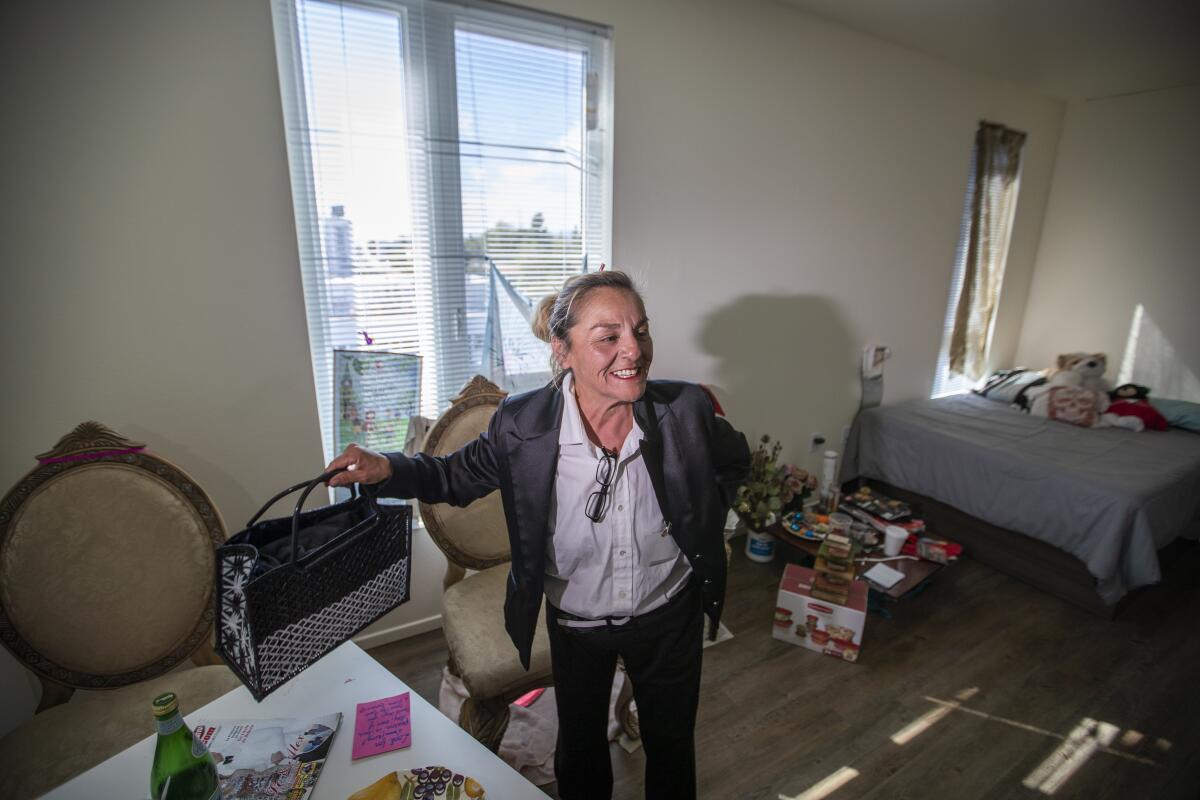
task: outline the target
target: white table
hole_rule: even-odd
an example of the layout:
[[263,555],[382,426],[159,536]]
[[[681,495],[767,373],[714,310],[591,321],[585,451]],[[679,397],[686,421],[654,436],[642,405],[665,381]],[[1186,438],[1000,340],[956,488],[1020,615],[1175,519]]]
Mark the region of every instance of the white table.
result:
[[[512,800],[547,796],[403,683],[352,642],[347,642],[257,704],[243,686],[186,715],[188,722],[195,719],[309,717],[341,711],[343,718],[311,800],[342,800],[392,771],[437,764],[478,779],[491,799]],[[146,799],[156,736],[151,736],[48,793],[45,798],[112,798],[116,800]],[[356,704],[399,694],[409,690],[412,727],[411,747],[355,761],[350,761]],[[187,697],[179,698],[186,710]]]

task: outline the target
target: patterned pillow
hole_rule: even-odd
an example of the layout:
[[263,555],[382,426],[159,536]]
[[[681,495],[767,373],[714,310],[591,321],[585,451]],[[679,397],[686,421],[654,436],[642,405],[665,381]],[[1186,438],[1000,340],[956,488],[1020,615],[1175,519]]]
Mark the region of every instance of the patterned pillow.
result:
[[1026,393],[1029,388],[1046,382],[1045,377],[1038,371],[1033,371],[1022,368],[1007,370],[999,370],[987,378],[982,385],[972,391],[977,394],[988,399],[1018,406],[1023,409],[1028,409]]
[[1100,414],[1099,396],[1089,389],[1075,386],[1056,386],[1050,389],[1047,410],[1047,416],[1051,419],[1084,427],[1094,427]]

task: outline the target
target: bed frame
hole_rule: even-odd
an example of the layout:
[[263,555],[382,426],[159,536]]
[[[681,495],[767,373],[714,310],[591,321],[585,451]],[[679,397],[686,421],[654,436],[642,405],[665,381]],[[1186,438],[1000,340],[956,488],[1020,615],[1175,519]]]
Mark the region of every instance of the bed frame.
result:
[[1097,592],[1095,579],[1080,560],[1060,549],[1022,534],[987,523],[944,503],[876,479],[861,479],[887,496],[907,502],[916,515],[930,523],[931,531],[963,544],[968,556],[1102,618],[1112,618],[1124,607],[1131,594],[1115,605],[1105,605]]

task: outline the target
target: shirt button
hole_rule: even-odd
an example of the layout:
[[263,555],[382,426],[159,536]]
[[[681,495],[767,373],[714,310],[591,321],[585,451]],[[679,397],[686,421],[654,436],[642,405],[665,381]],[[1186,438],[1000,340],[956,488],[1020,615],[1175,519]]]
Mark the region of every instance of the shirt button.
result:
[[626,592],[624,591],[620,591],[617,595],[621,598],[625,598],[626,596]]
[[625,556],[626,554],[626,550],[620,550],[619,553],[620,556]]
[[711,585],[713,580],[709,579],[704,579],[704,585]]
[[623,505],[618,505],[617,510],[619,511],[623,511]]
[[703,557],[701,553],[697,553],[693,555],[693,560],[701,560]]

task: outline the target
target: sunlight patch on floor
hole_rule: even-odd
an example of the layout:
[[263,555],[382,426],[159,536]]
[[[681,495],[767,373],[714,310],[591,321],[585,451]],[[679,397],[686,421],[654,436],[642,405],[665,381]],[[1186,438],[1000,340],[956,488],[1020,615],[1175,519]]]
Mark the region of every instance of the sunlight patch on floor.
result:
[[1037,767],[1023,780],[1023,785],[1051,796],[1076,773],[1102,747],[1106,748],[1114,742],[1120,730],[1117,726],[1085,717],[1067,736],[1063,742]]
[[[963,702],[969,699],[979,692],[977,686],[960,691],[956,696],[957,701],[953,703],[946,703],[927,712],[894,734],[890,738],[893,743],[902,746],[926,730],[947,715]],[[932,699],[927,697],[926,701]]]
[[[962,706],[959,702],[946,701],[931,697],[924,698],[951,711],[957,711],[1031,732],[1058,739],[1067,739],[1061,734],[1017,721],[989,714]],[[1149,766],[1158,766],[1158,762],[1146,757],[1120,751],[1107,746],[1113,742],[1110,740],[1099,746],[1099,751]],[[1165,751],[1170,748],[1171,744],[1168,740],[1158,739],[1159,748]],[[1120,727],[1101,722],[1096,724],[1112,727],[1115,731],[1120,732]],[[1136,731],[1129,731],[1137,737],[1135,741],[1140,741],[1143,734]]]
[[[955,711],[1060,741],[1053,750],[1023,781],[1024,787],[1052,796],[1095,755],[1101,753],[1152,767],[1160,766],[1159,762],[1135,752],[1129,752],[1147,743],[1147,735],[1133,728],[1123,731],[1118,725],[1085,717],[1066,735],[1015,720],[1009,719],[966,707],[964,703],[981,692],[977,686],[956,692],[954,701],[927,696],[922,698],[935,706],[892,735],[889,739],[897,745],[904,745]],[[796,796],[779,795],[779,800],[822,800],[860,775],[859,771],[849,766],[844,766]],[[1156,738],[1152,746],[1161,752],[1168,752],[1173,745],[1168,739]]]
[[805,791],[796,796],[779,795],[779,800],[821,800],[836,791],[859,775],[858,771],[848,766],[844,766]]

